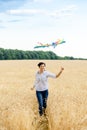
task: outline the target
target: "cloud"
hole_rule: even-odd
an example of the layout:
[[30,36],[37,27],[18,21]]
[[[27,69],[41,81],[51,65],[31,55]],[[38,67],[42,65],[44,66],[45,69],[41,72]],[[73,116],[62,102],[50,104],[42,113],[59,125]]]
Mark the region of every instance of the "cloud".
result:
[[15,10],[9,10],[6,12],[7,14],[20,15],[28,15],[39,14],[43,12],[42,10],[36,9],[19,9]]
[[0,24],[1,23],[4,21],[0,20]]
[[16,20],[11,20],[7,21],[10,22],[14,23],[22,21],[23,20],[14,19]]
[[54,0],[33,0],[33,2],[45,3],[52,2]]
[[16,9],[24,4],[27,0],[0,0],[0,12],[3,12],[9,9],[9,10],[12,9]]
[[0,29],[6,28],[6,27],[2,25],[2,27],[0,24]]
[[69,16],[73,14],[73,12],[78,8],[74,5],[71,5],[67,7],[59,10],[49,10],[35,9],[21,9],[7,10],[7,12],[6,13],[10,15],[32,15],[30,16],[39,15],[48,16],[58,18],[58,17]]
[[58,18],[56,17],[68,16],[72,15],[72,14],[76,9],[77,11],[77,6],[75,5],[71,5],[67,7],[59,10],[56,10],[49,14],[51,17],[55,17]]
[[4,3],[11,2],[23,2],[27,0],[0,0],[0,3]]

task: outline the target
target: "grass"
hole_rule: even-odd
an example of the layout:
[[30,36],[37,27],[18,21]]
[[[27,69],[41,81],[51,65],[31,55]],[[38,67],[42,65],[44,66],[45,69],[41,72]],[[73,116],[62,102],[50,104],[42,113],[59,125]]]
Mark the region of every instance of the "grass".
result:
[[38,122],[39,118],[38,113],[38,107],[37,100],[35,95],[35,91],[36,90],[32,91],[30,89],[33,85],[35,74],[38,68],[37,65],[40,60],[27,60],[19,61],[14,60],[10,61],[0,61],[0,130],[53,130],[87,130],[87,61],[77,61],[73,60],[71,61],[49,60],[45,60],[46,65],[46,69],[54,73],[58,73],[62,65],[65,69],[61,76],[57,79],[49,79],[49,94],[47,111],[48,115],[48,122],[47,120],[48,127],[45,126],[46,122],[42,124],[39,128],[39,124]]

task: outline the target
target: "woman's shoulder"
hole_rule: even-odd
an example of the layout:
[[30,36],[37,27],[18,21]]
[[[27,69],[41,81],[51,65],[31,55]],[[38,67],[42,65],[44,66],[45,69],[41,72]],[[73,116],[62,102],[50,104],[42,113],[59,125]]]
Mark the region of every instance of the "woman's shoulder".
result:
[[36,70],[35,75],[38,75],[39,73],[39,71],[37,71]]
[[50,72],[46,70],[45,71],[44,69],[44,73],[47,74]]

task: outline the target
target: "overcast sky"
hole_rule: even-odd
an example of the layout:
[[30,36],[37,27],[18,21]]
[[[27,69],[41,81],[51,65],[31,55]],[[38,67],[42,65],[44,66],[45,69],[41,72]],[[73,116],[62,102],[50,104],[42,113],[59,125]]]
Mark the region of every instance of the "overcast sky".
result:
[[[57,55],[62,56],[69,56],[87,58],[87,30],[87,0],[37,0],[0,0],[0,46],[1,48],[10,49],[31,50],[35,50],[52,51],[56,53]],[[45,44],[47,43],[51,44],[53,42],[57,41],[58,39],[62,39],[62,38],[67,42],[65,43],[57,46],[55,49],[51,47],[46,48],[34,49],[34,46],[37,45],[37,42],[41,42]]]

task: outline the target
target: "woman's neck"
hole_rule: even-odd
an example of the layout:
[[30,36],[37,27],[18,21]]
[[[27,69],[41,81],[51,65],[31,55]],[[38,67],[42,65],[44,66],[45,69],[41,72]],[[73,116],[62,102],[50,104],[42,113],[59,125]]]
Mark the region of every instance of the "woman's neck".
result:
[[44,72],[44,70],[39,70],[39,72],[40,74]]

